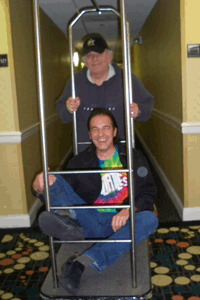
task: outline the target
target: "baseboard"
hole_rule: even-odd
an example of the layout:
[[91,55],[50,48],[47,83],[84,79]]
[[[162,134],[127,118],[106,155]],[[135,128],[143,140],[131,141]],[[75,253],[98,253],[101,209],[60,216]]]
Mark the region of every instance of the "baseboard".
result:
[[40,200],[36,198],[36,200],[31,208],[29,212],[29,214],[18,215],[14,215],[0,216],[0,228],[4,228],[2,229],[9,228],[26,228],[31,226],[35,219],[38,211],[42,205],[41,201]]
[[25,214],[27,215],[14,215],[0,216],[0,227],[1,229],[10,228],[18,228],[22,227],[22,228],[26,227],[30,227],[30,219],[29,215]]
[[183,211],[183,221],[199,221],[200,219],[200,207],[193,207],[191,208],[184,208]]
[[[180,198],[179,197],[171,184],[160,166],[151,152],[143,139],[137,130],[136,131],[137,136],[141,143],[143,147],[151,162],[159,176],[169,195],[182,220],[184,220],[183,215],[184,217],[184,209],[183,204]],[[190,213],[190,217],[192,217],[191,215]],[[192,220],[191,218],[190,220]]]

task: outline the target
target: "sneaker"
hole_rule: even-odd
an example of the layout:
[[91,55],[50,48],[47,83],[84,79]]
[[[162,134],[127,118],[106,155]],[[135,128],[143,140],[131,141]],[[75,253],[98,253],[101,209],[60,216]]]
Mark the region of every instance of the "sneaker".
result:
[[40,214],[40,215],[38,219],[38,223],[40,228],[42,232],[49,236],[60,239],[60,240],[65,241],[80,240],[84,240],[83,231],[82,227],[74,220],[67,215],[63,216],[59,215],[55,213],[45,211]]
[[78,293],[81,277],[84,271],[85,267],[83,264],[78,261],[74,261],[73,259],[70,259],[66,262],[65,262],[61,268],[62,272],[62,274],[59,278],[59,282],[62,287],[69,293],[74,295]]

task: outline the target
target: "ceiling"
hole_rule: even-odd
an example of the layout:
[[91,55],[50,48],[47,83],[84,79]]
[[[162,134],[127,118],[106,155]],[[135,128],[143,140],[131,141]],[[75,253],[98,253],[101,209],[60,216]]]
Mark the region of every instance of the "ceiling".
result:
[[[116,47],[120,32],[119,19],[115,13],[111,12],[103,12],[101,14],[95,13],[86,13],[77,21],[73,27],[73,41],[74,45],[77,49],[81,49],[81,40],[84,35],[94,32],[99,33],[107,40],[109,47],[116,51]],[[109,6],[120,12],[120,0],[39,0],[39,5],[45,13],[67,37],[67,24],[79,13],[81,9],[88,7],[93,8],[100,8]],[[127,19],[130,25],[131,43],[138,34],[155,4],[158,0],[126,0]]]

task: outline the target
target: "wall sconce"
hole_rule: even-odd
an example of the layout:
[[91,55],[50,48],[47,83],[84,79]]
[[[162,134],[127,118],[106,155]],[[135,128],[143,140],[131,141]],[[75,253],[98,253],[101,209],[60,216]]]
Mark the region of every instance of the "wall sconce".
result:
[[73,57],[74,66],[77,67],[78,67],[79,63],[79,56],[78,52],[74,52]]
[[133,43],[136,44],[142,44],[143,42],[143,40],[141,36],[139,37],[134,38]]

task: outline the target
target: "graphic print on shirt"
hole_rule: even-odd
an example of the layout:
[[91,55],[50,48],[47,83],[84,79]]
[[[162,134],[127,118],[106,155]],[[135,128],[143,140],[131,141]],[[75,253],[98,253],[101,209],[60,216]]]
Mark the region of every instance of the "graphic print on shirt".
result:
[[[127,173],[125,172],[121,172],[117,173],[101,173],[102,187],[100,194],[96,201],[92,204],[95,205],[118,205],[123,204],[124,199],[128,197],[127,178]],[[118,153],[118,149],[116,147],[116,150],[113,156],[109,159],[105,161],[100,161],[99,159],[99,164],[102,169],[119,169],[124,167],[121,163]],[[116,212],[116,209],[97,209],[98,211],[103,212]]]

